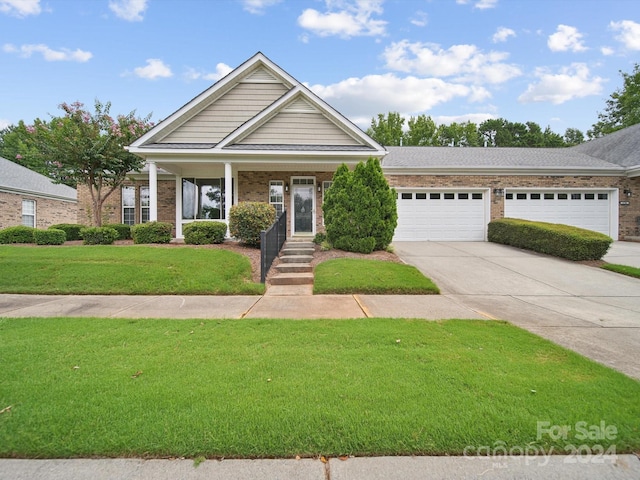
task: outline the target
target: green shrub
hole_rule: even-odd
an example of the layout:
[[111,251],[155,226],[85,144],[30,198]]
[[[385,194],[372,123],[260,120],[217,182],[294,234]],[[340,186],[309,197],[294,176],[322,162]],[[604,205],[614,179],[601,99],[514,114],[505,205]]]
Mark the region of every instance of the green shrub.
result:
[[335,248],[351,252],[362,253],[368,254],[373,252],[376,246],[376,239],[373,237],[358,238],[350,236],[343,236],[337,238],[333,245]]
[[601,233],[567,225],[538,222],[516,219],[504,218],[489,223],[488,230],[488,241],[509,245],[575,261],[592,260],[599,260],[605,255],[613,240],[609,237]]
[[151,244],[156,243],[165,244],[170,242],[172,238],[172,224],[161,222],[148,222],[142,224],[134,225],[131,229],[131,234],[135,244]]
[[[366,163],[360,162],[352,173],[344,163],[336,170],[331,187],[327,190],[323,207],[327,239],[334,247],[349,251],[362,252],[385,249],[391,242],[397,223],[397,209],[395,191],[390,188],[383,174],[378,160],[370,157]],[[373,249],[368,248],[371,242],[370,238],[374,239]]]
[[223,242],[225,238],[227,230],[227,225],[222,222],[217,222],[195,222],[187,224],[183,228],[184,239],[186,244],[202,245],[209,244],[219,244]]
[[124,224],[104,224],[103,226],[109,227],[114,229],[118,232],[118,236],[117,240],[126,240],[131,239],[131,226]]
[[34,243],[34,232],[36,229],[32,227],[22,226],[15,226],[13,227],[8,227],[0,231],[0,244],[29,243]]
[[36,230],[33,232],[34,238],[35,243],[39,245],[62,245],[66,240],[66,233],[62,230],[50,228],[46,230]]
[[322,232],[318,233],[314,236],[313,243],[317,245],[321,245],[322,243],[326,241],[326,233]]
[[256,247],[260,246],[260,232],[267,229],[274,223],[276,216],[276,210],[272,205],[262,202],[243,202],[231,207],[229,219],[229,229],[232,236],[237,238],[246,245]]
[[118,233],[115,229],[108,227],[86,227],[81,229],[80,234],[83,240],[83,244],[88,245],[111,245],[118,237]]
[[60,230],[64,231],[66,235],[66,241],[73,241],[82,240],[80,233],[81,229],[86,228],[86,225],[74,224],[57,224],[49,227],[49,229],[53,229]]

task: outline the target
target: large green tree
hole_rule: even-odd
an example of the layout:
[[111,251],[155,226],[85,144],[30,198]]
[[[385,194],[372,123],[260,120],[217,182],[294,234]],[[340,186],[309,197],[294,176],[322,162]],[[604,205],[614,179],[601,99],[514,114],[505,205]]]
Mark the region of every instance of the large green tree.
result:
[[431,146],[436,144],[437,134],[437,125],[430,116],[426,116],[423,114],[416,117],[411,117],[408,121],[408,130],[404,135],[404,145],[411,146]]
[[38,120],[31,126],[25,127],[31,136],[35,153],[28,154],[37,156],[34,160],[47,166],[50,175],[56,182],[74,185],[84,185],[89,189],[92,205],[92,216],[93,224],[99,227],[102,223],[102,207],[107,198],[120,187],[130,171],[140,171],[144,163],[143,159],[128,152],[125,147],[148,130],[152,126],[149,116],[142,118],[137,117],[134,111],[126,115],[118,115],[115,119],[109,115],[111,102],[103,103],[96,99],[93,112],[87,111],[82,103],[61,104],[64,115],[60,117],[54,117],[48,122]]
[[606,102],[605,111],[598,114],[598,120],[587,133],[590,138],[596,138],[633,125],[640,123],[640,64],[636,63],[631,74],[620,71],[623,81],[622,88],[614,91]]
[[373,118],[369,129],[367,129],[366,133],[377,142],[384,146],[398,146],[402,144],[403,138],[403,127],[405,120],[398,112],[390,112],[386,115],[382,114],[378,114],[377,119]]
[[50,170],[47,164],[40,160],[37,147],[33,137],[29,132],[26,124],[22,120],[16,125],[11,125],[0,131],[0,156],[46,176],[50,176]]

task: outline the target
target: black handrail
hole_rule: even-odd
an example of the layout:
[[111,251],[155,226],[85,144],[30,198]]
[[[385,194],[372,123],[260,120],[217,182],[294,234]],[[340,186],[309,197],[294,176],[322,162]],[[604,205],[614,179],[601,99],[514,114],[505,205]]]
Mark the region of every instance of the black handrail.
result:
[[284,211],[278,216],[273,224],[266,230],[261,231],[260,237],[261,253],[261,283],[265,283],[267,274],[272,264],[274,259],[278,256],[281,249],[286,240],[286,233],[287,217],[286,210],[282,210]]

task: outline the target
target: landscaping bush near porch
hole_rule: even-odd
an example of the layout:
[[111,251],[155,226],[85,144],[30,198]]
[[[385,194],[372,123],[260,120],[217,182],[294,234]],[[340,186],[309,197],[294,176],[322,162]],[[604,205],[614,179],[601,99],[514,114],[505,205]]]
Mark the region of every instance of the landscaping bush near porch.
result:
[[601,233],[566,225],[507,218],[503,218],[489,223],[488,228],[488,241],[509,245],[575,261],[590,260],[600,260],[607,252],[613,240],[609,237]]
[[[0,378],[0,457],[31,458],[116,457],[223,457],[264,458],[327,455],[454,455],[487,453],[497,445],[509,451],[566,454],[586,453],[587,448],[596,453],[613,448],[617,454],[639,451],[640,383],[507,323],[490,321],[430,321],[390,319],[342,320],[159,320],[56,318],[39,319],[0,319],[2,362]],[[594,439],[576,437],[576,424],[615,427],[616,434]],[[550,426],[570,426],[566,436],[539,434],[538,421]]]

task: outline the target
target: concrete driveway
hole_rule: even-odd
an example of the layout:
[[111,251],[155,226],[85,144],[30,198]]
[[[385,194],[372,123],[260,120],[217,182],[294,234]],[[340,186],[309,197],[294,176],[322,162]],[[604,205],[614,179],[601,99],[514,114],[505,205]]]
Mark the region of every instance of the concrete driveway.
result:
[[[440,287],[442,294],[479,313],[493,318],[505,320],[640,380],[640,280],[586,265],[487,242],[394,242],[395,252],[406,262],[417,267]],[[605,258],[609,262],[640,267],[640,243],[615,242]]]

